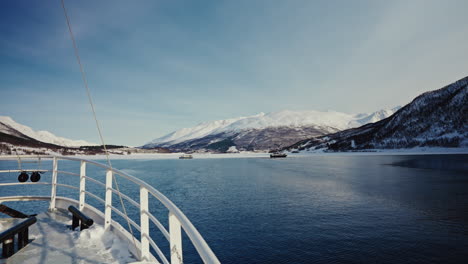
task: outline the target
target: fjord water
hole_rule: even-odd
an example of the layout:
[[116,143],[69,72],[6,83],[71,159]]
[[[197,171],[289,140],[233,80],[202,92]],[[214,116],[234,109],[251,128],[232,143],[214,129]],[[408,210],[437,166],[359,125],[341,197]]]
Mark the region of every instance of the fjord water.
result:
[[[211,247],[222,263],[464,263],[468,258],[468,155],[377,156],[373,155],[325,155],[321,156],[292,157],[284,159],[252,158],[175,160],[115,160],[112,165],[140,178],[158,189],[182,209]],[[183,246],[185,263],[201,262],[185,237]],[[154,201],[150,209],[166,226],[167,212]],[[138,189],[133,189],[124,181],[120,181],[120,188],[138,201]],[[129,205],[130,214],[139,223],[137,211]],[[159,237],[153,238],[162,245],[166,242]],[[68,163],[63,161],[59,166],[66,167]],[[154,234],[160,234],[153,225]],[[169,251],[167,246],[162,246],[163,250]],[[96,170],[96,178],[101,177]]]
[[[468,260],[468,155],[392,156],[348,156],[320,156],[280,159],[218,159],[117,161],[115,167],[130,168],[130,172],[156,187],[178,205],[192,221],[223,263],[447,263]],[[197,260],[188,255],[184,258],[189,262]]]

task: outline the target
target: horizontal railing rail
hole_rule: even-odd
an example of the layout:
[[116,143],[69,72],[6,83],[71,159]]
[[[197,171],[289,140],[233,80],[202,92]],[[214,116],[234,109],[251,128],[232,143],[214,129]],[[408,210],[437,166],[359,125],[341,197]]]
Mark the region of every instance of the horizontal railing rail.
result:
[[13,170],[0,170],[0,173],[5,173],[22,172],[39,172],[43,173],[44,172],[48,172],[49,170],[32,169],[15,169]]
[[[164,263],[179,264],[183,263],[182,238],[182,229],[184,231],[204,263],[220,263],[216,256],[198,231],[178,207],[164,195],[147,183],[129,174],[95,161],[72,157],[54,156],[38,156],[30,155],[28,156],[21,156],[21,161],[35,159],[48,160],[52,160],[52,170],[0,170],[0,173],[5,172],[33,172],[37,171],[42,172],[52,172],[52,178],[51,182],[46,182],[0,183],[0,186],[7,186],[35,184],[51,185],[50,205],[50,209],[55,209],[55,200],[57,196],[57,187],[61,187],[78,190],[79,192],[79,210],[83,209],[85,205],[90,206],[86,201],[86,197],[91,197],[103,204],[104,204],[104,225],[107,229],[112,223],[112,211],[126,220],[127,216],[118,209],[112,205],[112,193],[119,195],[124,199],[137,208],[140,212],[140,225],[129,218],[129,224],[141,233],[139,254],[138,258],[143,261],[151,261],[150,246],[156,252],[160,260]],[[117,175],[139,186],[140,190],[140,202],[136,201],[127,195],[120,192],[112,187],[114,175]],[[149,194],[155,198],[168,210],[169,230],[166,229],[156,217],[149,212],[148,206]],[[170,249],[170,263],[165,255],[150,236],[149,223],[149,219],[156,226],[169,243]],[[58,160],[64,160],[80,162],[80,173],[58,170]],[[105,182],[100,181],[87,175],[86,170],[87,164],[89,164],[106,170]],[[73,176],[80,178],[79,187],[57,182],[57,178],[62,174]],[[93,193],[86,190],[86,182],[94,183],[104,188],[104,199]],[[18,159],[18,156],[0,156],[0,160],[13,160]]]
[[51,183],[47,182],[14,182],[10,183],[0,183],[0,186],[7,186],[24,185],[52,185]]

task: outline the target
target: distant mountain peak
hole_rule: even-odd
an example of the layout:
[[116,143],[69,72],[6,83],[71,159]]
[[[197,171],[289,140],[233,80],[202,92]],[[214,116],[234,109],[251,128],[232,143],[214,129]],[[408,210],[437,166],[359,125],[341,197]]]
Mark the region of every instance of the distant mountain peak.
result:
[[[390,115],[393,114],[393,110],[383,110],[369,114],[360,114],[356,115],[332,111],[321,111],[311,110],[295,111],[286,109],[277,112],[261,113],[251,116],[241,117],[205,122],[201,123],[194,127],[181,129],[170,133],[162,137],[153,140],[142,147],[149,148],[154,147],[189,146],[191,144],[200,147],[205,143],[212,144],[213,142],[225,140],[229,137],[233,137],[234,142],[244,142],[246,137],[253,137],[251,144],[268,148],[268,144],[262,144],[267,141],[273,140],[275,132],[280,140],[275,140],[273,147],[277,145],[282,146],[286,142],[280,142],[282,138],[288,137],[288,142],[294,140],[294,135],[298,136],[298,140],[306,136],[320,135],[362,125],[371,121],[377,121]],[[195,144],[196,140],[204,142]]]
[[29,127],[18,123],[8,116],[0,116],[0,132],[10,135],[21,136],[26,136],[33,139],[46,143],[52,144],[60,146],[70,147],[89,146],[98,145],[82,140],[73,140],[61,137],[59,137],[48,131],[36,131]]

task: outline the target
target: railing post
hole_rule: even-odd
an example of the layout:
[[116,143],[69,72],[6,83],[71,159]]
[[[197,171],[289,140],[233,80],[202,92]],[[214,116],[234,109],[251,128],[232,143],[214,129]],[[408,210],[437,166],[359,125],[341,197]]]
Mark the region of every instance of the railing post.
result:
[[85,186],[86,180],[85,182],[86,170],[86,163],[85,161],[81,161],[80,170],[80,185],[79,204],[79,209],[80,211],[84,209],[85,203]]
[[140,217],[141,239],[141,261],[145,261],[143,260],[149,261],[150,259],[149,239],[148,241],[149,234],[149,230],[148,203],[148,191],[145,187],[140,187]]
[[51,194],[51,198],[49,210],[53,211],[54,209],[55,211],[56,197],[57,180],[58,162],[58,161],[56,157],[53,158],[52,178]]
[[170,212],[169,215],[169,225],[170,241],[171,263],[172,264],[182,264],[183,262],[182,246],[181,231],[181,226],[180,222],[175,215]]
[[105,203],[105,229],[109,228],[111,224],[112,219],[111,215],[112,211],[111,205],[112,207],[112,188],[113,174],[112,170],[107,170],[106,175],[106,184]]

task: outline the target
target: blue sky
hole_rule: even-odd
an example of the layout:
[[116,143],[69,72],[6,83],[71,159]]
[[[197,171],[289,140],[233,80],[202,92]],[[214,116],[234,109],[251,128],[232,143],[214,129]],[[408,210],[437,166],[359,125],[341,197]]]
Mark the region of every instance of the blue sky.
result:
[[[102,124],[106,143],[140,145],[179,128],[194,126],[200,122],[284,110],[332,110],[351,113],[368,112],[406,104],[422,92],[439,88],[468,75],[468,24],[466,20],[467,1],[394,0],[358,1],[264,0],[208,1],[75,1],[65,0],[99,119]],[[0,1],[0,115],[6,115],[37,130],[47,130],[64,137],[99,142],[59,1],[7,1]]]

